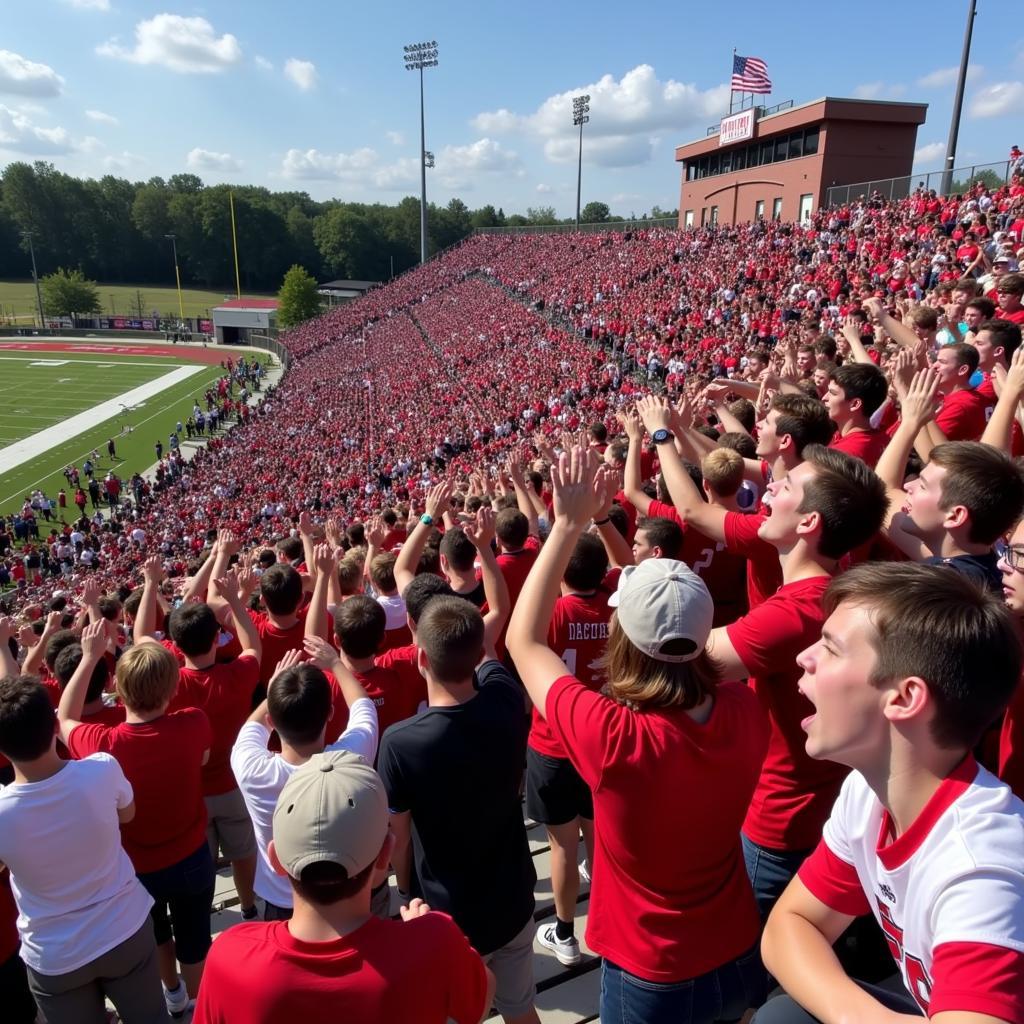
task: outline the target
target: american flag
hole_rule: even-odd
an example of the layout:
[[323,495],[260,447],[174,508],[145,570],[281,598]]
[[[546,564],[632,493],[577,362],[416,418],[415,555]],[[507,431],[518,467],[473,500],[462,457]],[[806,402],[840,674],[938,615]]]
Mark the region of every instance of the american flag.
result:
[[737,92],[744,92],[758,94],[770,94],[773,85],[767,75],[766,63],[758,57],[745,57],[734,55],[731,89]]

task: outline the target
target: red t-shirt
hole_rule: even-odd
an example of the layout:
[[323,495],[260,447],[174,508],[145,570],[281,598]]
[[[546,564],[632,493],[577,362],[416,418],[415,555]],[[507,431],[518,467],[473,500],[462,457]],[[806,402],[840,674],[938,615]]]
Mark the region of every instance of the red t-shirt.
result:
[[749,514],[728,511],[724,523],[726,549],[731,553],[745,557],[747,561],[747,594],[749,607],[752,611],[775,593],[782,585],[782,571],[777,550],[769,543],[761,539],[757,530],[768,515],[764,512]]
[[757,941],[761,926],[737,836],[767,747],[769,726],[754,694],[740,683],[719,685],[710,717],[701,725],[679,708],[651,708],[637,713],[565,676],[557,680],[548,692],[544,713],[553,733],[593,793],[595,809],[595,851],[591,902],[586,937],[592,949],[638,977],[658,983],[676,982],[700,975],[742,954]]
[[796,690],[802,671],[794,661],[798,654],[819,640],[825,617],[820,600],[831,578],[824,575],[783,585],[771,598],[727,628],[728,637],[750,674],[748,682],[764,706],[772,726],[768,751],[742,831],[754,843],[775,850],[798,851],[815,847],[848,768],[830,762],[814,760],[805,753],[805,735],[799,723],[814,711],[812,704]]
[[1020,326],[1024,326],[1024,308],[1011,312],[1007,312],[997,308],[996,314],[999,319],[1007,320]]
[[[592,595],[571,594],[558,597],[548,631],[547,644],[565,663],[567,671],[590,689],[599,690],[604,681],[604,675],[598,664],[605,651],[608,635],[608,625],[612,610],[608,605],[609,593],[602,591]],[[531,748],[547,756],[565,759],[568,755],[534,705],[528,743]]]
[[944,397],[941,407],[934,420],[948,441],[979,440],[984,431],[987,423],[986,411],[987,402],[984,396],[973,390],[955,391]]
[[382,653],[376,657],[375,662],[378,667],[395,671],[401,679],[403,690],[416,692],[421,700],[426,700],[426,684],[417,667],[417,656],[418,650],[415,644],[410,644],[404,647],[395,648]]
[[508,587],[511,604],[513,608],[540,550],[539,540],[531,536],[527,540],[523,548],[516,552],[508,553],[504,552],[498,555],[496,560]]
[[999,738],[998,775],[1013,791],[1019,797],[1024,800],[1024,684],[1019,682],[1005,713]]
[[262,647],[259,682],[265,686],[272,678],[279,660],[290,650],[303,650],[305,623],[309,605],[297,609],[298,620],[294,625],[282,630],[272,622],[266,612],[249,612],[250,616],[261,639]]
[[212,732],[209,761],[202,769],[203,796],[223,795],[238,787],[230,766],[230,753],[239,731],[252,709],[252,697],[259,682],[260,662],[251,655],[245,655],[227,663],[217,663],[206,669],[181,668],[178,691],[169,709],[199,708],[208,716]]
[[[379,656],[376,665],[367,671],[355,673],[356,677],[363,686],[369,699],[373,701],[377,711],[379,735],[383,736],[385,729],[390,725],[415,715],[421,701],[426,699],[425,681],[417,671],[415,682],[410,676],[395,669],[382,667]],[[330,679],[333,693],[334,712],[327,724],[325,735],[325,744],[330,745],[338,739],[348,724],[349,712],[340,687],[331,675]]]
[[196,851],[205,840],[206,812],[202,790],[201,759],[212,743],[211,725],[204,712],[196,708],[164,715],[147,723],[123,723],[114,727],[93,723],[79,725],[70,733],[68,747],[73,756],[80,759],[97,752],[109,753],[117,759],[134,792],[136,814],[132,821],[121,826],[123,845],[137,873],[148,873],[172,866]]
[[487,983],[483,962],[450,918],[433,911],[409,922],[385,921],[372,916],[356,930],[337,940],[311,943],[292,938],[287,922],[241,923],[219,936],[209,953],[193,1019],[194,1024],[280,1024],[283,1020],[306,1024],[376,1024],[380,1022],[442,1024],[452,1018],[460,1024],[475,1024],[484,1013]]
[[844,436],[837,432],[829,443],[829,447],[860,459],[873,469],[887,446],[890,439],[886,433],[880,430],[870,429],[866,430],[854,430]]

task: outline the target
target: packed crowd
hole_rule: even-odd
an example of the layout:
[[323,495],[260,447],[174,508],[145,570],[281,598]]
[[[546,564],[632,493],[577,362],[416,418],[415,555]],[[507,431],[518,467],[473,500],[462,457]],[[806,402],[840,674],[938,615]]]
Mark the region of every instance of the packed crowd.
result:
[[[475,237],[437,262],[291,333],[292,369],[252,417],[197,454],[188,474],[133,510],[142,539],[52,587],[25,588],[16,616],[0,618],[0,882],[0,1003],[13,1021],[105,1021],[105,998],[127,1023],[178,1018],[246,1024],[294,1019],[478,1021],[495,1010],[510,1024],[535,1023],[534,945],[571,968],[583,959],[575,924],[581,881],[590,883],[586,944],[602,958],[601,1021],[737,1021],[752,1007],[763,1024],[942,1014],[956,1021],[1024,1021],[1024,691],[1020,686],[1024,629],[1024,275],[1024,181],[1003,188],[946,199],[920,191],[895,204],[868,197],[799,226],[778,223],[588,236]],[[524,811],[548,832],[555,916],[538,924]],[[245,922],[210,939],[216,857],[230,863]]]

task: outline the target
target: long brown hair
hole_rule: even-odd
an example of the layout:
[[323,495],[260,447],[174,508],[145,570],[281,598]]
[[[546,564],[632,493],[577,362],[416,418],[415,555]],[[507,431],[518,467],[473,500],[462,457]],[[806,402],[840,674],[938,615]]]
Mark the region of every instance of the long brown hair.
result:
[[602,669],[608,680],[603,691],[614,700],[637,711],[659,708],[676,707],[686,710],[699,706],[708,695],[713,695],[720,675],[711,657],[704,651],[691,660],[684,662],[665,662],[650,657],[634,645],[612,616],[609,637],[602,661]]

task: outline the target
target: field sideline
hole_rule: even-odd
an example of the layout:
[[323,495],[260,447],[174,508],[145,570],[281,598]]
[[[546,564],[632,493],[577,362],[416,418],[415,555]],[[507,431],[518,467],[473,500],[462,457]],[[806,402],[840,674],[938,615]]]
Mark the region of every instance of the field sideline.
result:
[[[177,289],[173,286],[118,284],[97,284],[102,310],[100,315],[139,317],[138,304],[141,296],[142,318],[150,317],[155,310],[163,317],[174,318],[179,315]],[[34,284],[30,279],[26,281],[0,282],[0,322],[5,322],[13,316],[19,324],[34,322],[37,317],[37,302]],[[182,296],[185,317],[207,317],[211,309],[228,299],[236,298],[234,289],[208,290],[182,287]],[[259,293],[244,293],[251,297],[272,298],[275,296]]]
[[[39,487],[53,499],[66,483],[61,471],[70,461],[79,464],[95,448],[101,452],[100,474],[112,468],[123,480],[155,463],[154,442],[159,438],[167,449],[168,434],[191,413],[193,402],[224,370],[211,359],[225,355],[220,351],[180,348],[169,354],[164,346],[154,348],[152,356],[123,354],[124,345],[115,347],[109,352],[81,351],[68,344],[61,352],[52,344],[30,351],[0,344],[0,448],[91,410],[103,403],[171,373],[175,368],[197,366],[199,371],[146,399],[126,416],[133,432],[121,435],[126,417],[121,411],[108,415],[29,460],[6,471],[0,455],[0,514],[9,514],[20,508],[26,494]],[[107,456],[106,441],[113,436],[119,457],[113,463]]]

